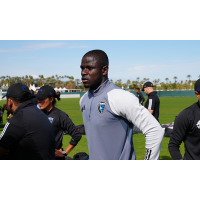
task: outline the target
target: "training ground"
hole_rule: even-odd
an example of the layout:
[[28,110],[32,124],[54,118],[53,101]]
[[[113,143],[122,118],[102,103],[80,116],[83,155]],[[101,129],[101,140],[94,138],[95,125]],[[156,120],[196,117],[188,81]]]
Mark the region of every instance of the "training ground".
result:
[[[165,124],[173,122],[175,118],[182,110],[196,102],[197,102],[197,98],[195,97],[160,97],[160,113],[159,120],[161,124]],[[76,125],[78,125],[83,124],[82,115],[81,110],[80,112],[79,102],[80,98],[76,98],[64,99],[64,98],[57,102],[56,107],[63,111],[67,113],[74,123]],[[133,142],[137,160],[143,160],[145,155],[145,137],[141,134],[134,134],[133,137]],[[78,144],[72,151],[68,156],[71,157],[75,154],[79,152],[85,152],[89,154],[87,146],[87,142],[85,134],[84,136],[83,134],[82,138]],[[163,139],[160,155],[160,160],[170,160],[172,159],[169,153],[168,148],[169,138],[165,137]],[[65,149],[69,143],[71,137],[67,135],[64,135],[63,142],[63,148]],[[0,133],[1,133],[6,122],[7,122],[6,117],[6,111],[4,114],[3,120],[3,124],[0,124]],[[184,147],[183,142],[180,148],[181,154],[184,155]],[[0,106],[1,106],[7,102],[3,100],[1,101],[0,102]]]

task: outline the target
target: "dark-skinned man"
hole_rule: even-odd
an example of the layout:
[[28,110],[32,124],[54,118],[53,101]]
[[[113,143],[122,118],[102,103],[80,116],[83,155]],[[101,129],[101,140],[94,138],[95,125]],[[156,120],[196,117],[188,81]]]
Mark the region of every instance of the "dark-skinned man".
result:
[[[195,103],[184,110],[177,116],[174,123],[173,132],[171,133],[168,148],[173,160],[200,160],[200,79],[198,79],[195,84],[195,94],[199,101]],[[185,148],[185,154],[183,159],[179,149],[179,148],[182,142],[184,142]]]
[[142,90],[143,91],[148,95],[148,98],[146,102],[145,103],[145,108],[148,109],[149,112],[155,117],[158,122],[159,120],[159,111],[160,101],[157,95],[157,92],[153,90],[153,85],[152,83],[148,81],[149,82],[144,83]]
[[132,140],[132,131],[134,126],[136,126],[144,133],[146,140],[146,154],[145,159],[158,159],[164,132],[159,124],[155,119],[139,102],[136,96],[127,91],[125,91],[111,83],[108,78],[108,67],[109,63],[108,58],[105,52],[100,50],[94,50],[88,52],[83,56],[80,67],[81,69],[82,81],[85,88],[89,88],[89,91],[80,99],[80,106],[82,113],[88,145],[89,153],[89,158],[92,160],[132,160],[136,159],[135,153]]
[[27,86],[20,83],[16,83],[9,87],[6,95],[7,101],[7,110],[14,116],[6,124],[0,136],[0,156],[9,151],[9,158],[16,160],[48,160],[55,159],[55,138],[54,134],[53,129],[48,119],[45,114],[38,109],[33,103],[29,89]]
[[144,104],[142,103],[146,100],[145,99],[140,91],[139,87],[138,89],[137,87],[135,90],[137,94],[138,100],[139,98],[139,102],[142,106]]

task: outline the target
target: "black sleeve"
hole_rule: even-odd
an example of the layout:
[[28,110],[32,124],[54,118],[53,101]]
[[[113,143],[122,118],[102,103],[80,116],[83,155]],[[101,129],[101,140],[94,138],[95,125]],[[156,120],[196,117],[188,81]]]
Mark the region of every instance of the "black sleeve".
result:
[[81,134],[76,127],[72,121],[66,113],[63,113],[61,117],[61,127],[62,129],[67,131],[72,138],[70,142],[71,145],[76,146],[79,141],[80,140],[82,136]]
[[145,99],[142,94],[143,93],[140,93],[141,101],[140,103],[143,104],[143,103],[145,100]]
[[10,149],[17,144],[18,144],[21,138],[24,133],[24,129],[23,131],[22,128],[18,126],[11,124],[8,122],[7,122],[0,136],[0,146],[4,148],[9,150]]
[[182,156],[180,152],[179,148],[182,142],[185,138],[187,134],[187,131],[190,125],[190,121],[188,116],[189,116],[188,112],[184,111],[182,111],[177,117],[174,123],[173,131],[170,136],[170,140],[169,143],[168,148],[173,160],[178,160],[182,159]]

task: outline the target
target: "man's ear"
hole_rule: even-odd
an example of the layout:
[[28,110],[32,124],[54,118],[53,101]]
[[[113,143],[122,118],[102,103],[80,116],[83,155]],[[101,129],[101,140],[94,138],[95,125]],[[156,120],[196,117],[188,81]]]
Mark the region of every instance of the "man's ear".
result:
[[108,72],[109,67],[107,65],[103,67],[102,70],[102,75],[105,76],[109,73]]
[[14,103],[12,99],[10,98],[7,99],[8,103],[9,106],[13,104]]
[[195,94],[196,96],[199,100],[200,102],[200,96],[199,92],[195,91]]

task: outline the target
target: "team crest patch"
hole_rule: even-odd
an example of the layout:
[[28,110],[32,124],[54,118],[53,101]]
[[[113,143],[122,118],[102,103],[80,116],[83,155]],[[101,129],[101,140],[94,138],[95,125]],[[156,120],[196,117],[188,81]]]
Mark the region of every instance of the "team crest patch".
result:
[[200,120],[199,120],[196,125],[197,125],[197,128],[200,129]]
[[52,123],[54,118],[50,117],[48,118],[50,122],[51,123]]
[[106,105],[106,103],[104,102],[99,102],[98,106],[98,110],[101,115],[105,109]]

